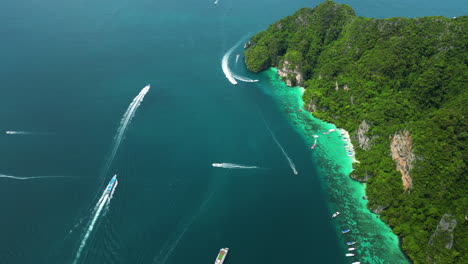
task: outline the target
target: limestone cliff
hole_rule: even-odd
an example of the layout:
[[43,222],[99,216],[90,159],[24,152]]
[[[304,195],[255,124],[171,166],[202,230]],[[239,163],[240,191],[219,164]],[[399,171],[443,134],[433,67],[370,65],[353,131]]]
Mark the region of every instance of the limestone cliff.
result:
[[457,226],[457,222],[455,218],[451,215],[446,213],[444,214],[436,228],[436,229],[429,239],[427,256],[427,263],[438,263],[436,255],[442,251],[446,251],[452,249],[454,242],[454,236],[453,232]]
[[365,121],[367,120],[363,120],[358,128],[355,132],[355,137],[354,135],[353,140],[358,141],[359,145],[359,147],[363,149],[364,150],[368,150],[370,149],[372,145],[371,142],[371,138],[370,138],[366,135],[370,128],[370,125]]
[[288,86],[302,86],[304,81],[303,75],[302,74],[299,70],[299,69],[298,65],[294,66],[293,67],[292,63],[287,60],[286,60],[282,63],[282,67],[278,67],[278,73],[285,81]]
[[396,164],[396,169],[401,173],[404,190],[407,191],[412,188],[412,179],[410,175],[410,172],[413,167],[413,162],[415,158],[412,148],[412,139],[409,131],[405,129],[399,133],[395,133],[392,139],[390,147],[393,160],[395,160]]

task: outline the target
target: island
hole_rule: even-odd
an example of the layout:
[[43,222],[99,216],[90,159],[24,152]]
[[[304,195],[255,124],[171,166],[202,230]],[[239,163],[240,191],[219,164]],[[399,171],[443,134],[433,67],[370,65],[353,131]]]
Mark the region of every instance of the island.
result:
[[258,33],[245,44],[245,64],[251,72],[259,72],[274,66],[288,86],[300,86],[306,89],[303,96],[305,110],[312,112],[314,116],[350,131],[351,139],[356,148],[355,154],[360,163],[355,163],[351,178],[367,183],[366,192],[369,209],[379,216],[400,237],[402,250],[415,263],[461,263],[468,258],[468,145],[468,29],[468,16],[452,18],[436,17],[404,18],[400,17],[381,19],[358,17],[350,6],[327,1],[313,8],[304,8],[289,16],[270,25],[267,30]]

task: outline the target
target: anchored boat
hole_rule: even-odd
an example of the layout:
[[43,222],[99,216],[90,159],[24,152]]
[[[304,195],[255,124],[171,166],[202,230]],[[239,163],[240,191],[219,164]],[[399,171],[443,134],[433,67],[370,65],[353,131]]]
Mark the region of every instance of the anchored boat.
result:
[[215,261],[215,264],[222,264],[224,261],[228,252],[229,248],[222,248],[219,253]]
[[351,230],[349,229],[345,229],[347,230],[342,230],[343,235],[344,234],[349,232]]
[[353,245],[357,242],[352,241],[354,242],[348,242],[345,244],[349,245]]
[[332,218],[336,218],[340,213],[341,212],[335,212],[332,216]]

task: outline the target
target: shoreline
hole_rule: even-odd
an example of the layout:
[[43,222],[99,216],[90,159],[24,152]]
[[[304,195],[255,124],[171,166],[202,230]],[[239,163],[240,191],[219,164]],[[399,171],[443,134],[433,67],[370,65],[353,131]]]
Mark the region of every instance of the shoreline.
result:
[[[305,89],[301,87],[288,87],[278,75],[275,67],[262,72],[269,81],[270,91],[265,91],[276,97],[278,105],[286,110],[285,114],[293,127],[301,135],[308,146],[316,145],[311,151],[311,158],[317,161],[322,184],[326,191],[328,197],[330,212],[340,211],[341,215],[336,218],[337,236],[345,243],[345,239],[359,242],[356,251],[356,258],[367,263],[410,263],[401,249],[400,239],[381,219],[367,208],[368,201],[362,198],[366,196],[366,184],[355,180],[350,177],[353,168],[352,164],[360,162],[355,159],[353,146],[348,133],[345,129],[338,128],[333,124],[327,123],[314,117],[311,112],[305,110],[302,96]],[[343,237],[339,229],[351,228],[351,234]]]

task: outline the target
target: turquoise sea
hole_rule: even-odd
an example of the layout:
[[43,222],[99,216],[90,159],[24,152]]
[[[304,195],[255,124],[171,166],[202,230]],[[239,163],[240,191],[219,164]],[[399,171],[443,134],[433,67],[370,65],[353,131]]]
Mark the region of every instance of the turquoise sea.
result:
[[[321,2],[301,0],[223,0],[179,1],[157,0],[6,0],[0,2],[0,216],[0,264],[57,263],[194,263],[213,263],[220,247],[231,248],[225,263],[259,263],[278,264],[314,262],[321,263],[408,263],[389,229],[365,209],[363,186],[347,178],[352,165],[342,148],[339,136],[324,139],[314,151],[310,150],[311,135],[334,127],[296,110],[301,107],[301,88],[287,88],[277,79],[273,69],[260,74],[247,73],[242,62],[242,44],[234,49],[227,65],[238,75],[260,80],[232,85],[222,71],[221,62],[227,51],[277,20],[305,6],[312,7]],[[338,1],[349,4],[362,16],[382,18],[396,16],[411,17],[433,15],[453,16],[466,15],[468,8],[461,0],[437,1],[386,1]],[[113,174],[118,174],[119,183],[112,198],[101,195]],[[355,257],[345,258],[347,240],[358,240]],[[212,163],[229,163],[259,168],[239,169],[212,167]],[[148,82],[152,87],[145,96],[137,96]],[[331,215],[337,209],[344,213],[333,220]],[[288,158],[294,165],[299,175],[293,173]],[[340,234],[344,228],[351,228],[350,234]]]

